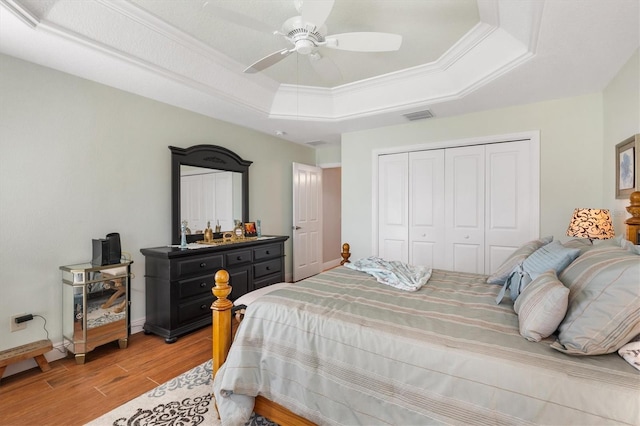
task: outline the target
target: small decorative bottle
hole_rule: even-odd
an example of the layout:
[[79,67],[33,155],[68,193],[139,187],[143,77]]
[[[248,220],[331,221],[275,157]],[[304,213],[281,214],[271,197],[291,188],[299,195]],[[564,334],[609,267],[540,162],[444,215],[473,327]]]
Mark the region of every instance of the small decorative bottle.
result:
[[181,248],[185,248],[187,247],[186,236],[187,222],[186,220],[181,222],[181,242],[180,246]]
[[258,220],[256,220],[256,233],[257,237],[261,237],[262,236],[261,227],[261,222],[258,218]]
[[213,231],[210,227],[210,221],[207,222],[207,227],[204,232],[204,241],[207,242],[212,242],[213,240]]

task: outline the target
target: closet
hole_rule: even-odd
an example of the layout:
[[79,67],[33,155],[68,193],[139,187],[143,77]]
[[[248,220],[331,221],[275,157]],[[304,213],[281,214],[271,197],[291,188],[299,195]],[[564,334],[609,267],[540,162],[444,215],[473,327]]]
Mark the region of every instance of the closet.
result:
[[378,255],[383,258],[441,269],[489,274],[503,262],[519,245],[538,236],[539,205],[538,176],[538,148],[529,140],[513,141],[378,155]]

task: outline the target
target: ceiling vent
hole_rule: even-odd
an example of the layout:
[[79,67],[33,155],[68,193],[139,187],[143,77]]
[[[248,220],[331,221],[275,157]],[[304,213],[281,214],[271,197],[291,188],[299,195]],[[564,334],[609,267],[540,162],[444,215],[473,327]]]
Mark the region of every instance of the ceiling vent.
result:
[[328,142],[320,140],[316,141],[307,142],[304,144],[311,146],[316,147],[329,144],[328,143]]
[[406,114],[402,115],[410,121],[413,121],[431,118],[434,117],[434,116],[430,110],[422,110],[424,111],[419,111]]

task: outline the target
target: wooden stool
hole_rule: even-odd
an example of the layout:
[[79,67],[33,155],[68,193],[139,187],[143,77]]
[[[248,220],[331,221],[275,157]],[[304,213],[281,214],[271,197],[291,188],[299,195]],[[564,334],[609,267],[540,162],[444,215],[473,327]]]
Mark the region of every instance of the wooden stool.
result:
[[2,351],[0,351],[0,381],[7,366],[10,364],[32,358],[34,358],[43,373],[50,370],[51,368],[43,354],[53,349],[52,342],[49,340],[39,340],[41,341],[34,342],[13,348]]

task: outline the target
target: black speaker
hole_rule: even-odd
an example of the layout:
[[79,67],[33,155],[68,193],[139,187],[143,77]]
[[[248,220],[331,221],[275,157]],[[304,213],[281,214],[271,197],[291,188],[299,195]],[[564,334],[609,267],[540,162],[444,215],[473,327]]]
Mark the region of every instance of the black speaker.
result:
[[120,237],[119,233],[110,233],[105,236],[108,242],[108,264],[116,264],[120,263],[121,259],[121,248]]
[[93,252],[91,264],[94,266],[100,266],[112,264],[119,264],[121,260],[121,246],[119,233],[109,233],[105,239],[92,239],[92,248]]
[[107,239],[92,239],[92,257],[91,264],[94,266],[100,266],[109,264],[109,250],[108,245],[109,243]]

